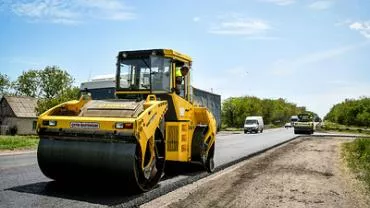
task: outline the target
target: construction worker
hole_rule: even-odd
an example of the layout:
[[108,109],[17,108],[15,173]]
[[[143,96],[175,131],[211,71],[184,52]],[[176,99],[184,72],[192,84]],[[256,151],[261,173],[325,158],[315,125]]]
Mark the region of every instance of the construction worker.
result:
[[186,76],[189,70],[189,67],[186,65],[181,66],[183,67],[176,67],[176,92],[179,96],[180,95],[182,82],[183,78],[183,76]]

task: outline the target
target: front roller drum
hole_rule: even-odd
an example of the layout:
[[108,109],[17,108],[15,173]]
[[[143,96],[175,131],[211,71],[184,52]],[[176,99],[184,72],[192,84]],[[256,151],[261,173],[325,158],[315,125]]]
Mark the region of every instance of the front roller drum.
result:
[[[37,157],[39,166],[44,175],[57,181],[72,182],[90,182],[114,185],[128,191],[138,192],[147,191],[157,185],[164,171],[164,157],[160,156],[161,152],[154,151],[156,154],[152,160],[143,166],[142,160],[146,160],[141,155],[140,146],[134,142],[104,142],[86,141],[57,139],[43,136],[40,140],[38,148]],[[154,143],[158,145],[165,145],[160,141]],[[156,149],[162,149],[162,147],[155,146]]]

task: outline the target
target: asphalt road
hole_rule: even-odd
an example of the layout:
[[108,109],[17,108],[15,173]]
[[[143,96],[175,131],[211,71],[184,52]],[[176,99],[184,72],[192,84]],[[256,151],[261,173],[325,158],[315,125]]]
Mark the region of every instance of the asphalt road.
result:
[[254,134],[243,134],[245,133],[237,134],[228,134],[230,135],[221,134],[217,137],[216,146],[215,162],[217,166],[236,160],[244,156],[258,151],[272,146],[295,137],[294,133],[292,128],[288,129],[280,128],[278,129],[274,129],[266,130],[262,133]]
[[[74,185],[67,185],[54,182],[44,176],[38,168],[35,152],[30,154],[26,154],[6,156],[0,156],[0,207],[97,207],[118,205],[134,197],[128,196],[122,193],[115,191],[97,189],[92,185],[87,188]],[[237,134],[221,133],[217,135],[216,142],[216,150],[215,161],[217,166],[230,162],[263,149],[277,144],[295,137],[293,133],[293,129],[282,129],[276,129],[266,130],[261,134]],[[161,187],[169,185],[175,181],[188,177],[191,173],[186,173],[177,175],[167,178],[159,184]]]

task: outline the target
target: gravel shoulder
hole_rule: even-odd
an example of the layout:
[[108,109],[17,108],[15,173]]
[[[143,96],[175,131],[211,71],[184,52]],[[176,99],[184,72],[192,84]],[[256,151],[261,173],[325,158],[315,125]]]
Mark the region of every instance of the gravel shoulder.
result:
[[38,151],[36,150],[0,150],[0,156],[16,155],[27,154],[31,153],[35,153]]
[[332,138],[312,138],[308,137],[298,139],[231,167],[158,198],[141,206],[145,207],[266,207],[370,207],[370,198],[361,182],[357,181],[347,168],[340,154],[342,142],[348,142],[348,139]]

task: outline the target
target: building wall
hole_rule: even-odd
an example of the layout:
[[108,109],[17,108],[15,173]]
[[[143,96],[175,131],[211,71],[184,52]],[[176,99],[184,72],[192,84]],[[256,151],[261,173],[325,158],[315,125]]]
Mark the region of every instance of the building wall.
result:
[[3,118],[7,117],[11,117],[15,116],[9,105],[6,100],[7,99],[2,99],[0,103],[0,122]]
[[18,127],[17,128],[17,134],[21,135],[30,134],[36,134],[36,126],[37,118],[23,118],[9,117],[5,117],[4,119],[3,117],[2,125],[0,129],[1,130],[1,134],[5,134],[14,126]]
[[216,120],[217,124],[217,128],[220,129],[221,127],[221,97],[220,95],[209,92],[192,87],[192,99],[194,104],[206,107],[211,111]]

